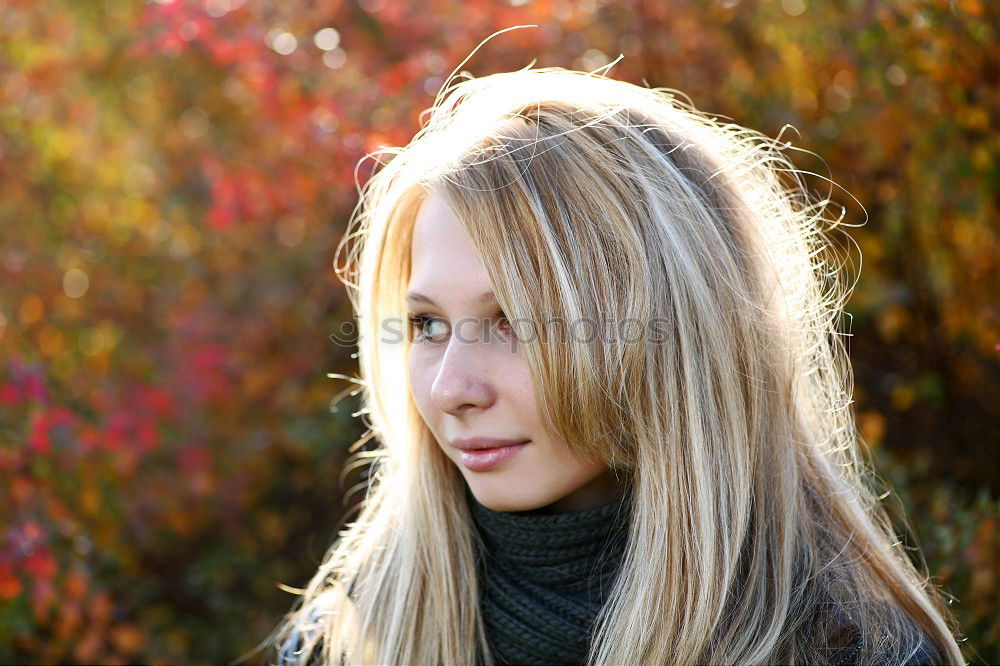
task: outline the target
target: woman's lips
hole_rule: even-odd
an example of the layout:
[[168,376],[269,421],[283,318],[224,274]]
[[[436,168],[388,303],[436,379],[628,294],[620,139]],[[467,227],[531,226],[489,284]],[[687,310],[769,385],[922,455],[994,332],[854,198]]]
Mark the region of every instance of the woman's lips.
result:
[[514,456],[531,442],[523,442],[518,444],[494,448],[460,450],[460,459],[463,465],[471,471],[482,472],[497,466]]

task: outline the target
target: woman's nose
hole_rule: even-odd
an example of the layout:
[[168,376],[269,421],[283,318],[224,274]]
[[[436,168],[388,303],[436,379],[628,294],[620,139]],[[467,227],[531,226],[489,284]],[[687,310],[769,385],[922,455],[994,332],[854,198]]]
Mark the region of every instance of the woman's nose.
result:
[[485,409],[493,403],[496,398],[488,353],[481,339],[482,333],[472,321],[459,323],[452,331],[445,351],[441,358],[431,390],[432,399],[441,410],[454,416],[459,416],[475,409]]

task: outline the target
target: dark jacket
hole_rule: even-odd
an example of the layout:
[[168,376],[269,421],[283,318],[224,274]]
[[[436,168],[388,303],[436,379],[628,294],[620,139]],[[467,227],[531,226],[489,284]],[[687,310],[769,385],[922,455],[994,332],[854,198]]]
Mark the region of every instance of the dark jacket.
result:
[[[277,666],[300,666],[300,659],[293,653],[301,647],[300,633],[296,629],[282,646],[279,652]],[[935,666],[942,663],[936,650],[925,642],[916,653],[906,662],[904,666]],[[834,661],[832,666],[861,666],[855,659],[856,647],[847,649]],[[307,666],[319,666],[319,646],[317,646]]]

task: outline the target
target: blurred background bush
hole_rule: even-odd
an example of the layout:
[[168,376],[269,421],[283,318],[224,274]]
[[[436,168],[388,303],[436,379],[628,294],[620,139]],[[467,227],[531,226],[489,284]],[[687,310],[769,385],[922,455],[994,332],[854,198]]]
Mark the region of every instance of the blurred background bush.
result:
[[610,76],[684,91],[697,107],[811,150],[789,154],[814,190],[845,204],[850,235],[863,251],[864,267],[850,306],[858,423],[925,551],[933,579],[952,595],[974,660],[1000,662],[998,497],[1000,493],[1000,247],[996,214],[1000,200],[1000,4],[986,0],[772,1],[427,0],[411,3],[383,0],[103,2],[5,0],[0,15],[0,662],[225,663],[253,649],[295,599],[276,585],[303,586],[337,531],[350,479],[341,474],[349,445],[365,432],[352,395],[331,411],[331,398],[350,386],[325,374],[356,372],[353,350],[330,341],[350,323],[349,303],[332,270],[333,253],[355,199],[354,166],[368,149],[407,142],[447,74],[489,33],[513,25],[538,24],[494,39],[466,66],[476,76],[535,64],[592,70],[623,54]]

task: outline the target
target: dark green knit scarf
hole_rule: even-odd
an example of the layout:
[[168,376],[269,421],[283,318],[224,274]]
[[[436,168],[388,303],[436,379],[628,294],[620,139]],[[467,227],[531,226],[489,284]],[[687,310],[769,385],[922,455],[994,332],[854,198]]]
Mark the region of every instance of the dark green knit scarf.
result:
[[480,504],[467,488],[469,504],[479,541],[480,606],[490,647],[498,664],[584,664],[596,615],[601,608],[619,571],[627,540],[631,503],[631,494],[609,503],[581,511],[551,513],[543,509],[514,512],[494,511]]

